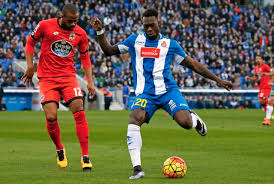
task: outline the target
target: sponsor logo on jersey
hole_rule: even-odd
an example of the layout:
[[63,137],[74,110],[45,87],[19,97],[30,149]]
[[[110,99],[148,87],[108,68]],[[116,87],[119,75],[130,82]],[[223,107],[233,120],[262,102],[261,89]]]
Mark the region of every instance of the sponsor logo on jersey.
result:
[[65,57],[69,55],[73,48],[73,47],[69,42],[64,39],[60,40],[58,40],[52,43],[51,46],[51,51],[58,56],[63,57]]
[[57,32],[53,32],[53,35],[58,35],[60,33],[56,31]]
[[75,33],[73,31],[71,34],[70,32],[69,39],[71,40],[75,39]]
[[142,44],[142,45],[146,43],[142,41],[136,41],[136,44]]
[[150,58],[159,58],[160,53],[160,49],[159,48],[145,47],[141,47],[141,57]]

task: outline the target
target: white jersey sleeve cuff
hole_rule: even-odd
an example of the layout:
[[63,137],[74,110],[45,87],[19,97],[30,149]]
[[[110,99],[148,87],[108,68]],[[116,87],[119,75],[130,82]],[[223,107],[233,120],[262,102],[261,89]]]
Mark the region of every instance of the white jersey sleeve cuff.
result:
[[127,53],[129,51],[129,47],[128,47],[124,45],[118,45],[119,50],[121,54]]
[[174,59],[175,63],[179,64],[177,65],[181,64],[181,62],[186,58],[180,55],[176,54],[175,53],[175,58]]

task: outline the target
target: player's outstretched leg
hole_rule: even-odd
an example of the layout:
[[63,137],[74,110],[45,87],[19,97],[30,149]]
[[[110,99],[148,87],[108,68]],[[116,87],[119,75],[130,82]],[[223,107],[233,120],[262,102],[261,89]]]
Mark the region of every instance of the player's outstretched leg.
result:
[[61,168],[63,168],[67,167],[68,163],[66,156],[66,154],[65,149],[61,149],[63,150],[57,150],[57,165]]
[[208,135],[207,134],[207,129],[206,125],[203,121],[195,112],[191,111],[190,113],[192,118],[193,125],[193,129],[195,126],[196,131],[202,136]]
[[133,167],[134,167],[133,171],[133,175],[128,178],[130,179],[138,179],[144,177],[145,175],[141,167],[141,154],[142,140],[140,132],[140,127],[137,125],[133,124],[129,124],[128,126],[127,139],[128,148],[130,155]]

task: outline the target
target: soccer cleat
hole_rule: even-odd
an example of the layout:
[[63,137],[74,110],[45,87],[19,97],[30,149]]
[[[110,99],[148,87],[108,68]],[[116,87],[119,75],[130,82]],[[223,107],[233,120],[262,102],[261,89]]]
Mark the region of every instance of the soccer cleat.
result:
[[270,119],[264,119],[264,122],[263,120],[262,125],[270,125],[271,124]]
[[197,120],[197,124],[195,128],[198,133],[202,136],[206,136],[207,134],[207,129],[206,125],[203,121],[195,112],[191,111],[190,113],[192,113],[196,116]]
[[136,166],[135,165],[133,175],[128,178],[132,180],[133,179],[137,179],[145,177],[145,174],[143,170],[142,170],[140,165]]
[[65,149],[61,149],[63,150],[58,150],[57,153],[57,164],[60,168],[64,168],[67,167],[68,163],[66,156],[66,154]]
[[83,171],[88,171],[89,169],[89,172],[92,168],[93,167],[91,162],[90,161],[89,157],[85,155],[81,157],[81,165],[83,169]]

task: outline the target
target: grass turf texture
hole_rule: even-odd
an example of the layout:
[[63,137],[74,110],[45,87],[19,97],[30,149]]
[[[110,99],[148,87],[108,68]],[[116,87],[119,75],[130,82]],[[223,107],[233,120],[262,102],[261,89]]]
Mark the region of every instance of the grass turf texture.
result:
[[[208,127],[208,135],[204,137],[198,135],[195,130],[185,130],[181,128],[163,111],[158,111],[152,119],[149,125],[143,125],[142,130],[143,145],[142,154],[143,168],[146,174],[146,178],[134,181],[127,179],[133,173],[126,143],[126,135],[129,111],[103,111],[85,112],[90,126],[91,142],[90,150],[91,158],[94,168],[91,172],[82,172],[80,165],[80,147],[76,135],[74,121],[70,112],[59,112],[58,115],[63,144],[66,148],[69,165],[66,169],[59,169],[56,164],[55,149],[47,134],[43,112],[0,112],[0,183],[25,184],[56,184],[72,184],[76,183],[87,184],[153,184],[176,183],[192,184],[196,183],[203,184],[243,184],[274,184],[274,126],[267,127],[260,124],[265,114],[262,110],[199,110],[195,111],[204,119]],[[162,173],[162,163],[170,156],[180,156],[186,161],[188,168],[186,177],[178,179],[166,179]]]

